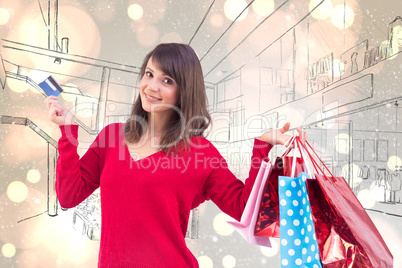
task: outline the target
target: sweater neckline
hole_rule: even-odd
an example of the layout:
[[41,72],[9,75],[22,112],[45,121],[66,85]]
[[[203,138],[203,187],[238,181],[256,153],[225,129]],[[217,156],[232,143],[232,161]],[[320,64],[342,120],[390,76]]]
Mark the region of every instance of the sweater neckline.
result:
[[160,153],[162,152],[162,150],[158,151],[140,159],[135,160],[131,155],[129,151],[129,149],[126,143],[126,141],[124,137],[123,138],[123,146],[125,151],[126,159],[129,162],[141,162],[142,160],[149,159],[154,157]]

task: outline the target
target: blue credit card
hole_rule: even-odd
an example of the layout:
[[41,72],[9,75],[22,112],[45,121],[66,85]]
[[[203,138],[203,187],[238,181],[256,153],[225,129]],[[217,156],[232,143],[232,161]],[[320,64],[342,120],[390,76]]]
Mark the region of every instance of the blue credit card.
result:
[[58,96],[63,90],[61,87],[55,80],[52,76],[49,76],[49,77],[39,84],[39,85],[43,91],[44,91],[47,96]]

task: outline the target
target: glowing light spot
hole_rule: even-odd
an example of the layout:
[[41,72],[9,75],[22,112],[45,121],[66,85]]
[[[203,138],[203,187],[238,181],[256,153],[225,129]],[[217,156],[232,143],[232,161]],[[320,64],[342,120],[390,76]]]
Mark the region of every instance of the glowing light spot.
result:
[[274,9],[274,1],[272,0],[257,0],[253,2],[252,6],[255,13],[260,16],[266,16],[270,14],[271,14]]
[[334,8],[333,7],[331,18],[332,22],[337,28],[341,30],[349,27],[353,24],[355,15],[352,9],[349,7],[345,5],[339,5]]
[[390,170],[395,171],[401,169],[402,169],[402,159],[400,157],[396,156],[391,156],[388,158],[387,165]]
[[7,243],[3,245],[2,249],[2,253],[4,256],[4,257],[8,258],[12,258],[15,254],[16,253],[16,249],[14,245],[10,243]]
[[382,56],[388,60],[390,60],[396,58],[398,54],[399,50],[398,44],[394,43],[396,42],[392,42],[392,48],[391,46],[391,42],[388,40],[384,40],[380,45],[381,51],[383,51],[383,55]]
[[348,134],[344,133],[340,133],[334,138],[335,146],[335,150],[339,153],[344,154],[348,154],[350,151],[352,147],[351,145],[352,141],[350,136]]
[[26,91],[29,87],[25,82],[27,74],[28,74],[25,70],[20,68],[18,71],[18,69],[14,69],[10,72],[14,75],[11,77],[17,77],[21,79],[17,79],[8,77],[7,80],[7,85],[13,92],[18,93],[22,93]]
[[390,199],[390,191],[387,189],[390,189],[390,185],[389,183],[384,181],[385,180],[380,180],[382,181],[377,181],[373,182],[370,186],[370,194],[372,198],[376,201],[381,202],[385,202]]
[[[237,16],[239,16],[236,21],[240,21],[246,18],[249,9],[243,10],[247,7],[247,2],[243,0],[227,0],[224,5],[224,10],[225,16],[229,19],[233,21],[235,20]],[[242,14],[241,12],[244,10]]]
[[233,233],[234,232],[234,228],[227,223],[227,221],[232,221],[233,219],[227,215],[223,213],[218,213],[220,214],[216,215],[213,221],[213,227],[217,234],[224,236],[227,236]]
[[6,9],[0,8],[0,25],[2,25],[6,24],[9,20],[10,17],[8,11]]
[[350,177],[352,181],[352,183],[351,187],[357,187],[362,181],[362,179],[361,174],[362,174],[361,170],[359,166],[355,164],[350,164],[342,167],[342,173],[343,177],[347,177],[348,174],[350,174]]
[[315,19],[324,20],[330,17],[332,13],[332,5],[331,1],[325,1],[323,2],[315,9],[314,8],[321,2],[321,0],[311,0],[309,4],[309,9],[310,13],[313,9],[315,10],[311,13],[311,14]]
[[236,261],[235,257],[234,257],[231,255],[228,255],[224,256],[222,260],[222,265],[223,263],[224,268],[234,268],[236,265]]
[[392,42],[398,46],[402,46],[402,26],[400,25],[396,25],[392,30]]
[[279,250],[278,243],[276,239],[270,237],[271,247],[260,247],[260,250],[263,255],[267,257],[272,257],[278,254]]
[[7,191],[7,195],[11,201],[18,203],[22,202],[23,201],[27,198],[28,193],[28,189],[24,183],[19,181],[14,181],[8,185]]
[[370,190],[366,189],[359,191],[359,194],[358,192],[357,197],[360,202],[364,208],[372,208],[376,204],[376,200],[374,199],[370,193]]
[[213,27],[217,27],[217,28],[222,26],[224,21],[224,19],[222,15],[218,13],[213,13],[210,17],[210,22]]
[[40,172],[36,169],[32,169],[27,172],[27,180],[32,183],[36,183],[39,182],[40,178]]
[[334,77],[340,77],[345,71],[345,64],[344,62],[337,59],[334,59],[332,64],[331,64],[329,69],[329,73],[333,73]]
[[204,255],[199,257],[198,256],[197,260],[200,268],[213,268],[213,262],[211,258],[207,256]]
[[143,9],[140,5],[136,4],[133,4],[129,6],[127,12],[129,17],[133,20],[138,20],[142,18],[143,14]]

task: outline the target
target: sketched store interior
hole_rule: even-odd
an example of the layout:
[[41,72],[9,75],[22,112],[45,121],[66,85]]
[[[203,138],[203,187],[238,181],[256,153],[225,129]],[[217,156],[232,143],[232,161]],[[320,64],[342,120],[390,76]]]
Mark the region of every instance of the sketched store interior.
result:
[[[245,141],[238,134],[240,129],[254,124],[248,119],[258,113],[265,120],[261,120],[261,129],[279,127],[289,120],[294,127],[299,126],[308,129],[310,142],[333,173],[337,176],[344,176],[357,195],[362,190],[369,190],[371,198],[380,203],[389,204],[401,203],[402,176],[401,147],[402,129],[399,123],[401,116],[402,91],[400,84],[402,18],[398,15],[382,25],[376,35],[363,25],[356,40],[341,31],[328,30],[326,22],[317,21],[309,17],[302,20],[279,38],[266,46],[254,59],[215,84],[210,94],[214,100],[214,110],[229,114],[231,124],[226,133],[221,134],[217,140],[222,142],[226,139],[233,145],[225,147],[232,165],[238,168],[238,172],[248,172],[235,160],[240,160],[238,147],[234,145]],[[363,7],[357,17],[363,22],[369,19]],[[253,96],[257,96],[258,103],[247,101],[251,90]],[[346,18],[339,27],[346,30],[348,27]]]

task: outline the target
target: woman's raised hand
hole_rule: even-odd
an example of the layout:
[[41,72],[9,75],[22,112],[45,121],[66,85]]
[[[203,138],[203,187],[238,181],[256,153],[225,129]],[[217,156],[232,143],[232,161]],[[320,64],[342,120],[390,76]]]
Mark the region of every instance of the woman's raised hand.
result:
[[75,124],[74,116],[72,112],[60,104],[60,103],[55,96],[50,96],[44,101],[48,111],[48,116],[49,120],[58,125],[66,125]]
[[[283,145],[287,142],[286,141],[292,136],[285,133],[290,129],[290,124],[288,121],[282,128],[269,131],[266,132],[261,135],[258,139],[264,141],[273,145]],[[306,142],[307,136],[307,132],[298,128],[296,128],[299,134],[302,143]]]

